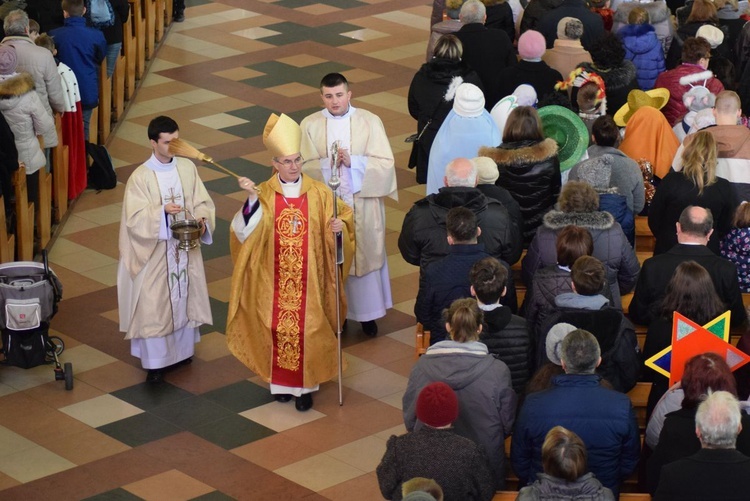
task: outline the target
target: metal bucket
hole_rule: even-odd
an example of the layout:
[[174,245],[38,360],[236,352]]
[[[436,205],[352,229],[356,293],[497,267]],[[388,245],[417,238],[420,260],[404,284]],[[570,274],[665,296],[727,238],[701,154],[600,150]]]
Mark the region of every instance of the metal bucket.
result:
[[170,228],[173,238],[178,239],[178,248],[181,250],[188,251],[196,248],[200,245],[201,229],[199,222],[185,209],[186,215],[190,215],[190,219],[177,220],[170,224]]

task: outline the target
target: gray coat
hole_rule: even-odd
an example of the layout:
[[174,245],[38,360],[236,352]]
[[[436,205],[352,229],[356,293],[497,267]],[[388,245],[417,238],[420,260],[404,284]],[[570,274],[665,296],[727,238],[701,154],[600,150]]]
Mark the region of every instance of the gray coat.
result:
[[643,210],[645,203],[644,183],[640,168],[636,162],[615,147],[601,146],[595,144],[587,148],[589,159],[583,161],[571,168],[568,181],[581,180],[578,173],[580,165],[585,162],[590,164],[603,157],[607,162],[610,168],[609,188],[616,188],[618,194],[625,196],[628,208],[636,215]]
[[522,274],[526,284],[530,284],[536,270],[557,263],[556,248],[557,233],[568,225],[575,225],[588,229],[592,236],[594,244],[593,256],[600,260],[605,266],[612,294],[612,303],[615,308],[622,308],[621,295],[630,292],[635,285],[640,268],[638,259],[621,228],[612,215],[606,212],[576,213],[565,213],[554,209],[544,216],[543,221],[529,247],[527,253],[522,262]]
[[540,473],[534,483],[521,489],[515,501],[558,501],[562,500],[571,501],[615,501],[615,497],[611,490],[603,486],[591,472],[580,477],[574,482],[570,482]]
[[[11,45],[16,49],[17,65],[16,71],[29,73],[33,79],[36,92],[39,97],[46,112],[52,117],[54,112],[63,113],[65,109],[64,91],[59,73],[52,54],[48,49],[37,46],[26,36],[7,36],[2,41],[2,45]],[[58,145],[56,136],[44,135],[45,147],[52,147]]]
[[486,346],[479,341],[463,343],[451,341],[441,341],[430,347],[412,369],[403,399],[404,424],[409,432],[419,428],[423,425],[416,419],[416,404],[419,393],[427,384],[438,381],[447,383],[457,394],[459,402],[459,418],[454,424],[456,433],[472,440],[483,447],[488,457],[496,489],[501,491],[505,486],[505,438],[511,433],[515,417],[517,398],[511,386],[511,374],[506,364],[490,355]]

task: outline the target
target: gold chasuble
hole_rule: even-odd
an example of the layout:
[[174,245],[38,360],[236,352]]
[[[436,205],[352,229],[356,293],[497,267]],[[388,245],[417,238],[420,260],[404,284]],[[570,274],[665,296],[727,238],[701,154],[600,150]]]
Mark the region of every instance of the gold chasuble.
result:
[[[333,198],[330,188],[308,176],[303,176],[299,198],[284,197],[279,178],[275,176],[258,186],[262,221],[241,245],[233,231],[230,237],[234,264],[226,332],[228,346],[233,355],[266,381],[284,386],[309,388],[333,378],[337,373],[335,270],[335,254],[334,237],[329,222],[333,214]],[[343,232],[345,262],[339,269],[349,270],[354,247],[352,210],[339,200],[338,215],[345,225]],[[341,304],[341,322],[346,316],[346,300],[344,290],[345,273],[341,275],[339,294]]]

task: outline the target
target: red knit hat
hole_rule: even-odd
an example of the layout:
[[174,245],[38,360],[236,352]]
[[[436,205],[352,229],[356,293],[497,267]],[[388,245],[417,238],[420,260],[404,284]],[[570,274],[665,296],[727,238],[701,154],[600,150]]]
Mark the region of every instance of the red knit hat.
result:
[[419,394],[416,406],[416,414],[418,419],[426,425],[437,428],[446,426],[451,424],[457,419],[459,411],[458,403],[458,399],[453,389],[445,383],[441,382],[434,382],[423,388]]

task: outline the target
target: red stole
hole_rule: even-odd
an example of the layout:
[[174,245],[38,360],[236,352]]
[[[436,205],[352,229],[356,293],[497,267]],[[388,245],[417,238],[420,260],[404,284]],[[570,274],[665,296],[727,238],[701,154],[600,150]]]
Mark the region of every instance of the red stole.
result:
[[307,194],[297,198],[285,198],[277,192],[275,198],[274,265],[274,291],[272,321],[271,325],[273,349],[271,383],[280,385],[294,387],[303,387],[304,336],[308,263],[308,240],[309,236]]

